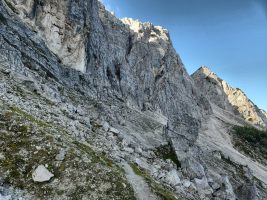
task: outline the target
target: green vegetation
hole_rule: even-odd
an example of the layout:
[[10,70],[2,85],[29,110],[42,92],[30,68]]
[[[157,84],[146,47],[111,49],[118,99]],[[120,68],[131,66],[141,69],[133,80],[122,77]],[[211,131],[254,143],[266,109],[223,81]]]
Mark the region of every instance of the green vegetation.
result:
[[[267,161],[267,131],[259,130],[255,128],[251,127],[245,127],[235,126],[232,131],[234,143],[235,147],[251,157],[261,162],[263,162]],[[265,161],[262,160],[266,159],[265,160]]]
[[[3,152],[4,159],[0,160],[0,173],[3,174],[4,182],[6,184],[10,184],[17,188],[21,189],[38,191],[35,195],[40,198],[46,195],[50,194],[51,189],[49,185],[45,186],[40,184],[32,185],[31,172],[36,168],[39,163],[46,163],[50,167],[51,165],[51,172],[57,176],[57,169],[52,162],[58,151],[56,148],[51,147],[49,150],[45,147],[39,150],[36,149],[36,146],[41,146],[50,142],[50,137],[40,130],[36,135],[32,130],[36,128],[36,124],[32,123],[31,121],[27,121],[27,118],[23,115],[13,111],[13,109],[9,109],[1,115],[1,119],[0,120],[2,125],[0,129],[0,141],[4,141],[1,143],[0,152]],[[38,141],[34,139],[38,135]]]
[[166,160],[168,159],[173,161],[176,165],[178,169],[179,168],[181,167],[181,163],[180,162],[177,158],[176,154],[170,143],[166,144],[168,145],[163,145],[157,148],[157,149],[154,153],[160,158]]
[[254,146],[257,146],[262,148],[266,150],[267,146],[267,131],[262,131],[252,127],[243,127],[235,126],[234,129],[234,134],[235,134],[246,141],[250,144]]
[[[14,106],[11,107],[3,106],[0,99],[0,150],[1,154],[0,163],[0,173],[2,175],[3,184],[7,185],[11,185],[16,188],[26,191],[33,195],[33,199],[57,199],[61,198],[68,199],[95,199],[95,195],[100,199],[124,199],[135,200],[134,191],[123,174],[123,170],[116,165],[103,153],[94,151],[90,146],[79,142],[72,138],[66,129],[53,124],[49,124]],[[34,183],[32,179],[32,174],[36,167],[41,164],[45,165],[50,172],[54,174],[54,178],[51,181],[43,183]],[[56,161],[56,155],[63,149],[67,150],[63,161]]]
[[109,167],[113,167],[113,161],[107,157],[105,153],[100,153],[98,154],[92,149],[88,146],[82,143],[75,141],[72,143],[75,144],[76,148],[80,150],[81,152],[91,155],[91,158],[92,162],[99,163],[100,163]]
[[12,112],[22,116],[27,120],[36,124],[39,126],[43,127],[47,127],[51,126],[47,123],[34,117],[26,112],[14,106],[13,106],[11,107],[10,108],[10,109]]
[[149,185],[154,193],[158,195],[160,197],[165,200],[177,200],[177,198],[173,195],[171,191],[164,187],[160,184],[155,181],[148,173],[140,169],[136,164],[132,163],[129,163],[136,175],[141,176],[142,176]]

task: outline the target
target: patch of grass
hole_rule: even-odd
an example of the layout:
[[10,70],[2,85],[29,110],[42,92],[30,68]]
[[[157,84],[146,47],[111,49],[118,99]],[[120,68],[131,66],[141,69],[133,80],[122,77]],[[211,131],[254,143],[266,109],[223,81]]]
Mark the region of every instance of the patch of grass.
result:
[[132,168],[135,174],[139,176],[142,176],[149,185],[154,193],[158,195],[160,197],[165,200],[177,200],[177,199],[172,193],[172,192],[165,188],[161,185],[160,184],[155,182],[151,176],[146,172],[140,169],[136,164],[132,163],[130,163],[130,165]]
[[177,157],[175,152],[171,144],[169,142],[167,145],[163,145],[157,148],[155,152],[154,153],[160,158],[164,160],[168,160],[167,159],[171,160],[176,164],[177,168],[180,168],[181,166],[181,164]]
[[[233,133],[237,135],[248,142],[253,145],[259,145],[263,144],[264,147],[265,142],[267,139],[267,131],[262,131],[252,127],[245,127],[235,126],[233,129]],[[265,146],[266,147],[267,149],[267,146]]]
[[75,145],[79,150],[84,152],[85,153],[89,154],[92,158],[92,162],[96,163],[100,163],[105,165],[109,167],[113,167],[113,161],[107,157],[105,153],[98,154],[92,149],[88,146],[82,143],[75,141],[72,143],[75,144]]
[[[4,155],[4,159],[0,160],[0,173],[2,176],[3,183],[26,191],[33,195],[33,199],[59,199],[63,198],[78,199],[95,199],[94,194],[97,195],[96,199],[124,199],[135,200],[134,192],[131,186],[127,181],[122,169],[118,166],[104,153],[96,152],[89,146],[85,144],[77,142],[65,128],[54,124],[49,124],[40,120],[16,107],[0,106],[1,111],[0,118],[0,152]],[[54,174],[54,178],[50,182],[36,183],[32,181],[32,173],[39,164],[44,164],[50,172]],[[63,161],[57,161],[55,158],[62,148],[67,149],[65,156]],[[53,180],[59,180],[61,184],[68,183],[67,187],[61,187]],[[110,184],[107,188],[100,188],[104,184]]]
[[252,158],[253,158],[261,162],[263,162],[267,163],[267,131],[258,130],[258,129],[251,127],[245,127],[235,126],[232,131],[234,143],[235,147]]
[[10,107],[10,109],[11,111],[24,117],[25,119],[34,123],[41,127],[47,127],[51,126],[47,123],[43,121],[38,119],[24,111],[14,106]]

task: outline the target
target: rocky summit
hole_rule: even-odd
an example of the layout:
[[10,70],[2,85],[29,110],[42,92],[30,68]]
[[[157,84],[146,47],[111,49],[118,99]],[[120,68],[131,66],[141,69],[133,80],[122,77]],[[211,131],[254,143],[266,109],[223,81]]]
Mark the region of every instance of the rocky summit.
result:
[[118,19],[96,0],[24,0],[1,0],[0,5],[0,169],[0,199],[152,199],[165,199],[169,200],[196,199],[259,200],[267,199],[267,151],[266,112],[260,109],[239,89],[234,89],[204,66],[191,76],[187,72],[180,58],[173,47],[168,31],[161,27],[131,19]]
[[267,123],[266,113],[264,110],[260,110],[246,95],[241,89],[232,87],[225,81],[221,79],[213,72],[207,67],[202,67],[195,72],[192,76],[197,86],[201,91],[203,93],[208,97],[211,103],[227,111],[228,111],[234,115],[241,117],[251,124],[260,127],[267,127]]

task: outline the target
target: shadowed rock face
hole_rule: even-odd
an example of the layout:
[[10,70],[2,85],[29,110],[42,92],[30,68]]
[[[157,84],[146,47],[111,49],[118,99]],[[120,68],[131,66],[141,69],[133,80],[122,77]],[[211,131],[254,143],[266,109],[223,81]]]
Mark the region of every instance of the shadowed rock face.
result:
[[[167,30],[161,27],[127,18],[120,20],[110,13],[96,0],[58,0],[38,1],[2,0],[0,6],[0,107],[6,108],[0,114],[0,128],[6,134],[1,134],[0,144],[8,146],[14,142],[10,135],[14,135],[15,140],[23,140],[22,146],[12,148],[0,155],[0,172],[12,181],[15,188],[23,183],[27,186],[23,192],[29,191],[30,196],[43,195],[63,199],[71,196],[88,199],[134,199],[143,195],[156,199],[178,197],[194,199],[226,198],[233,199],[243,192],[242,188],[249,184],[254,185],[263,197],[267,196],[259,184],[244,176],[239,164],[227,161],[222,162],[221,150],[207,143],[217,129],[221,128],[217,135],[226,132],[224,121],[227,115],[223,116],[221,121],[213,119],[214,115],[210,101],[202,94],[186,71],[181,60],[174,50]],[[30,179],[32,171],[42,164],[48,164],[50,170],[55,176],[41,189]],[[220,107],[231,110],[233,106],[224,100],[228,96],[216,86],[216,102],[220,102]],[[20,123],[29,124],[26,136],[15,129]],[[22,172],[17,170],[13,160],[17,161],[28,171]],[[127,168],[126,178],[116,163]],[[266,177],[265,168],[261,166],[261,179]],[[2,183],[6,181],[0,178],[0,199],[2,194]],[[36,145],[43,156],[35,153]],[[143,186],[133,184],[139,179]],[[16,197],[20,195],[22,191],[15,191]],[[11,165],[7,159],[10,155],[12,159]],[[12,174],[18,175],[19,179],[15,179]],[[32,161],[29,170],[29,157]],[[217,124],[209,126],[214,120]],[[165,184],[172,189],[166,190]],[[7,160],[5,167],[1,164]],[[38,190],[45,192],[39,195]],[[196,80],[197,85],[203,83]],[[12,193],[12,189],[4,188]],[[215,149],[217,157],[213,156]],[[241,156],[238,152],[234,156]],[[12,165],[11,176],[9,172]]]
[[213,103],[223,109],[233,113],[234,114],[242,116],[246,121],[258,126],[267,127],[266,120],[266,115],[264,116],[263,112],[249,99],[247,97],[243,91],[238,88],[233,88],[223,80],[221,79],[208,68],[206,67],[202,67],[192,75],[192,76],[198,87],[210,100]]

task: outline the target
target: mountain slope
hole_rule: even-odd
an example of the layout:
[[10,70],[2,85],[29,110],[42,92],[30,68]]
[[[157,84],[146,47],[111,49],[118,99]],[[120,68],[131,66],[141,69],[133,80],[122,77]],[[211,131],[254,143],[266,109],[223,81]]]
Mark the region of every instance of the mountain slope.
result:
[[266,115],[264,116],[263,112],[247,97],[243,91],[238,88],[234,88],[221,79],[208,68],[206,67],[202,67],[195,72],[192,76],[198,87],[210,100],[213,103],[221,108],[230,112],[236,115],[240,115],[248,122],[254,125],[265,127],[267,126],[266,121]]
[[[231,139],[227,131],[235,124],[243,124],[244,120],[230,112],[218,112],[212,103],[199,90],[193,80],[188,74],[173,47],[167,29],[130,19],[120,20],[110,13],[97,0],[35,1],[4,0],[0,2],[0,104],[2,112],[0,121],[1,141],[8,141],[0,151],[0,198],[49,199],[83,198],[88,199],[141,199],[141,197],[156,199],[264,199],[267,195],[265,191],[267,168],[244,156],[231,146]],[[43,165],[55,176],[47,182],[37,184],[32,177],[37,167]],[[214,145],[218,137],[222,140],[220,145]],[[141,181],[142,187],[136,184],[136,180]],[[227,143],[230,149],[221,148]]]

